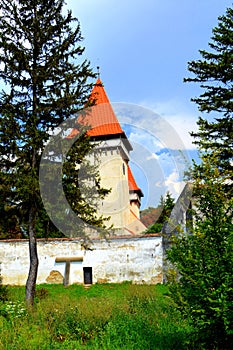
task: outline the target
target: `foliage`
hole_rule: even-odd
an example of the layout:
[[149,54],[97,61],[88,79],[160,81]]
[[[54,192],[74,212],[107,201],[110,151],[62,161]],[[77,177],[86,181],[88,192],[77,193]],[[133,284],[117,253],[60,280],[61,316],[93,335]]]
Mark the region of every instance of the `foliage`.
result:
[[[0,323],[3,329],[0,346],[5,349],[25,349],[25,347],[32,349],[77,349],[81,348],[94,349],[138,349],[172,350],[193,349],[189,341],[192,330],[174,308],[171,300],[167,295],[167,287],[160,285],[155,286],[141,285],[133,285],[129,283],[115,284],[92,285],[88,290],[82,286],[74,285],[65,288],[61,285],[48,285],[38,286],[38,290],[42,290],[45,298],[37,300],[34,310],[26,313],[19,318],[15,318],[10,315],[0,317]],[[19,287],[10,287],[12,304],[21,303],[22,294]],[[43,292],[47,289],[48,293]]]
[[16,318],[20,318],[28,314],[24,302],[15,302],[9,301],[2,304],[0,306],[0,315],[1,315],[7,319],[12,320]]
[[161,232],[163,227],[163,223],[159,223],[157,222],[153,224],[147,228],[146,232],[147,234],[152,233],[157,233]]
[[233,107],[232,100],[233,54],[232,50],[233,36],[233,8],[228,8],[225,16],[220,16],[218,26],[214,28],[212,40],[209,44],[210,52],[199,50],[203,59],[189,62],[188,69],[195,76],[184,80],[190,82],[197,82],[204,91],[200,96],[192,99],[199,107],[199,111],[208,113],[215,118],[208,120],[203,117],[199,118],[198,124],[199,128],[197,132],[190,133],[195,139],[194,143],[198,144],[200,155],[200,164],[193,163],[192,171],[193,189],[193,201],[194,207],[192,211],[194,224],[192,234],[186,235],[181,232],[178,236],[173,236],[171,249],[167,251],[167,255],[174,268],[171,272],[171,293],[178,307],[184,315],[188,315],[192,324],[197,328],[196,342],[206,349],[231,349],[233,341],[233,279],[232,275],[233,265],[233,175],[233,122],[232,117]]
[[160,214],[156,222],[147,228],[146,233],[156,233],[161,232],[162,228],[164,224],[168,219],[175,204],[175,200],[172,197],[170,192],[167,192],[165,197],[161,196],[159,205],[158,206],[159,211],[160,209]]
[[170,271],[171,293],[178,307],[186,317],[190,317],[190,321],[197,328],[197,341],[202,342],[204,348],[215,349],[228,349],[233,340],[233,277],[232,273],[233,267],[233,192],[232,185],[226,194],[226,183],[230,181],[228,171],[225,177],[219,167],[219,155],[205,154],[201,158],[202,162],[198,165],[194,163],[193,168],[193,194],[195,207],[193,211],[194,227],[191,235],[182,234],[173,237],[173,244],[167,254],[169,260],[175,269]]
[[[0,39],[0,77],[3,88],[0,94],[0,163],[1,183],[5,184],[0,186],[1,202],[0,208],[1,214],[6,219],[5,223],[9,227],[14,217],[16,221],[14,231],[19,229],[29,236],[30,258],[30,269],[27,282],[27,298],[32,301],[35,291],[35,287],[38,264],[36,241],[37,229],[40,235],[45,230],[47,237],[52,229],[52,236],[56,227],[49,225],[49,219],[44,211],[39,189],[39,171],[42,152],[51,135],[62,122],[66,121],[67,130],[71,127],[71,119],[73,123],[79,112],[87,102],[91,86],[90,79],[95,77],[87,60],[80,62],[84,49],[81,45],[82,37],[78,20],[72,16],[71,11],[64,12],[65,0],[53,0],[49,1],[41,0],[28,1],[24,0],[1,0],[0,27],[1,34]],[[93,209],[92,213],[88,210],[88,220],[96,220],[96,210]],[[82,146],[85,150],[90,144],[88,138],[82,137]],[[88,206],[82,205],[82,215],[85,216],[85,211]],[[6,233],[6,226],[2,229]],[[69,173],[66,166],[66,174]]]
[[[106,227],[104,221],[109,219],[99,215],[97,211],[99,200],[104,198],[109,191],[101,187],[99,173],[97,170],[98,159],[95,153],[95,144],[85,133],[81,133],[82,128],[80,125],[78,139],[67,137],[61,137],[58,135],[53,139],[49,146],[47,145],[43,155],[43,159],[40,168],[40,185],[43,195],[43,201],[48,215],[52,218],[54,225],[62,231],[66,236],[73,237],[81,236],[88,239],[86,232],[94,227],[96,232],[102,233]],[[59,158],[59,161],[54,160]]]
[[[3,52],[0,58],[2,65],[0,77],[5,84],[5,87],[1,94],[1,144],[0,151],[4,155],[1,160],[1,175],[3,184],[0,189],[2,202],[0,206],[1,216],[5,218],[1,225],[3,239],[7,231],[12,232],[12,236],[29,234],[29,212],[35,206],[32,217],[38,236],[52,236],[61,235],[53,225],[44,211],[39,194],[38,179],[38,173],[41,151],[52,132],[60,123],[77,114],[87,100],[91,86],[87,79],[94,76],[87,61],[79,62],[84,49],[79,43],[82,39],[80,31],[80,26],[76,18],[73,18],[71,12],[63,16],[62,11],[64,1],[53,1],[47,2],[40,0],[29,3],[25,1],[7,1],[3,0],[1,5],[2,11],[1,18],[2,38],[0,44]],[[90,140],[83,136],[79,140],[79,151],[82,147],[86,151],[90,145]],[[89,211],[89,220],[96,218],[96,210]],[[84,215],[87,206],[83,205],[77,210]],[[99,175],[96,170],[92,169],[93,174]],[[82,152],[82,157],[87,154]],[[81,157],[79,153],[79,162]]]
[[[12,204],[10,200],[11,194],[10,188],[8,183],[6,183],[5,178],[5,174],[2,172],[0,172],[0,228],[0,239],[11,238],[21,238],[22,233],[20,227],[19,216],[19,211],[16,207],[16,206]],[[10,181],[9,177],[8,180]]]
[[0,303],[3,302],[7,301],[8,299],[8,291],[7,286],[6,286],[2,284],[2,280],[1,269],[0,270]]
[[199,128],[197,132],[192,132],[191,135],[195,137],[195,143],[203,150],[208,151],[212,150],[213,152],[218,151],[220,156],[219,161],[219,165],[224,170],[232,171],[233,147],[233,121],[232,117],[233,107],[233,91],[232,87],[233,81],[233,53],[232,49],[233,41],[233,8],[228,8],[225,15],[219,17],[219,21],[218,26],[213,29],[213,35],[209,44],[210,51],[200,50],[202,58],[188,63],[188,70],[195,76],[185,79],[185,81],[199,83],[204,92],[198,97],[192,99],[199,107],[200,112],[206,112],[213,116],[213,120],[208,120],[202,116],[199,119],[198,124]]

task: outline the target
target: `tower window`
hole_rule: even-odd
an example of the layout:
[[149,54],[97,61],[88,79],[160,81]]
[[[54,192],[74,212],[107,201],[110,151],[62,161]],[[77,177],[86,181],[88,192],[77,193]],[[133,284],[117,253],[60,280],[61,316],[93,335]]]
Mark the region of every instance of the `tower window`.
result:
[[125,164],[123,163],[122,165],[123,175],[125,175]]

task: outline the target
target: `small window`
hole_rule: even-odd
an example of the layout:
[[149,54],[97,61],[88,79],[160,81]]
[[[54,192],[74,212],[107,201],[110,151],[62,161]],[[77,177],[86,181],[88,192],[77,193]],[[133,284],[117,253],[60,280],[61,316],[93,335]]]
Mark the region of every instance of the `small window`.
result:
[[122,166],[123,170],[123,175],[125,175],[125,166],[124,162]]

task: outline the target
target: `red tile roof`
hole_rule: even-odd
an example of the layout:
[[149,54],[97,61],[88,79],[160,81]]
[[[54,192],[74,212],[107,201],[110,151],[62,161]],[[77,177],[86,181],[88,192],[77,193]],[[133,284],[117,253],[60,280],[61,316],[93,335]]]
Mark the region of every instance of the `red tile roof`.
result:
[[100,78],[98,78],[91,93],[90,98],[91,101],[95,100],[97,102],[94,104],[101,104],[105,103],[110,104],[110,102],[104,89],[103,83],[101,82]]
[[[94,106],[85,109],[84,114],[79,116],[78,121],[80,124],[90,126],[90,128],[87,132],[87,135],[93,137],[99,137],[107,135],[117,135],[122,134],[123,137],[126,138],[125,134],[121,127],[113,110],[102,83],[98,78],[91,93],[89,101],[94,103]],[[68,137],[71,138],[77,136],[78,131],[74,128]]]
[[143,196],[143,194],[141,190],[138,186],[135,180],[129,165],[128,166],[128,179],[129,191],[132,191],[139,192],[140,196]]
[[[78,122],[83,125],[86,125],[91,127],[87,132],[88,135],[92,137],[99,137],[107,135],[121,135],[127,139],[125,134],[121,127],[113,110],[104,88],[103,84],[98,77],[90,96],[90,101],[94,102],[94,106],[86,109],[84,115],[78,118]],[[128,174],[129,190],[132,191],[138,192],[139,196],[143,196],[141,189],[137,185],[130,168],[128,165]],[[73,138],[78,134],[78,130],[74,128],[67,138]]]
[[96,104],[91,108],[89,116],[88,114],[85,122],[91,126],[91,130],[87,131],[89,136],[98,136],[120,134],[124,134],[124,133],[121,127],[113,110],[102,83],[100,79],[98,78],[91,93],[90,97],[90,101]]

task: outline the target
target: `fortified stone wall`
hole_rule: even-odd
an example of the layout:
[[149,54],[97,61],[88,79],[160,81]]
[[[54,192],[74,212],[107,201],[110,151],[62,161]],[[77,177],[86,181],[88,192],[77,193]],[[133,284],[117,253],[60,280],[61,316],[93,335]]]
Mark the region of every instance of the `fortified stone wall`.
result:
[[[37,283],[63,283],[66,285],[75,283],[80,284],[103,283],[119,283],[125,281],[131,281],[134,283],[146,283],[151,284],[162,283],[162,270],[163,260],[162,237],[158,235],[148,235],[141,237],[117,237],[108,241],[98,239],[94,240],[90,250],[84,249],[81,240],[77,239],[60,239],[38,240],[37,244],[38,248],[39,264]],[[16,285],[25,285],[27,279],[29,268],[29,261],[28,240],[5,240],[0,242],[0,254],[1,272],[3,279],[3,284]]]

